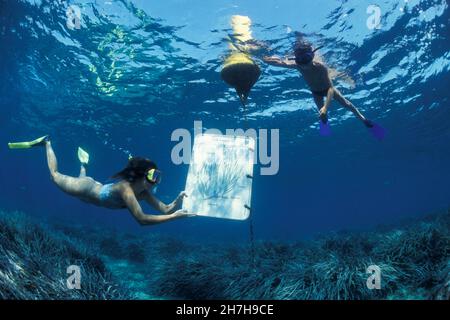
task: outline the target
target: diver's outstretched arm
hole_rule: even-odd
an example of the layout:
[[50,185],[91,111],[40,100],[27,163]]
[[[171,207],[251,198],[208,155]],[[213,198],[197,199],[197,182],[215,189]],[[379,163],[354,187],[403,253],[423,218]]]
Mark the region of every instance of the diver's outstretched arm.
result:
[[185,192],[183,191],[179,194],[177,198],[171,203],[169,205],[165,204],[156,197],[151,193],[147,191],[143,192],[143,196],[147,203],[148,203],[153,207],[160,212],[164,214],[170,214],[176,211],[177,207],[178,209],[182,203],[183,198],[187,196]]
[[187,197],[187,195],[185,191],[182,191],[177,197],[169,206],[168,214],[169,214],[176,211],[179,207],[181,207],[184,197]]
[[282,59],[280,57],[274,56],[266,56],[261,59],[268,64],[273,66],[280,67],[296,69],[297,67],[295,61],[287,59],[288,58]]
[[345,72],[339,72],[338,70],[328,67],[329,71],[329,75],[332,80],[334,80],[339,79],[345,83],[352,89],[354,89],[356,86],[355,80],[347,73]]
[[125,189],[122,193],[122,197],[129,210],[136,220],[142,225],[152,225],[177,219],[185,217],[190,217],[195,215],[189,214],[184,210],[179,210],[173,213],[164,215],[150,215],[143,212],[141,207],[134,194],[133,190],[131,188]]
[[167,205],[161,201],[148,191],[144,191],[142,195],[144,200],[148,203],[155,209],[161,213],[165,214],[169,214],[174,212],[176,210],[172,210],[175,208],[171,204]]

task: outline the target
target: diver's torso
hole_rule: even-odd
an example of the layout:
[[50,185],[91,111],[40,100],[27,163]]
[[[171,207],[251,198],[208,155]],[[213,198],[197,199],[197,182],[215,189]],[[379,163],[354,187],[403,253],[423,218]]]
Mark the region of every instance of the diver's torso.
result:
[[[96,181],[91,178],[93,183],[91,189],[82,195],[76,195],[81,201],[99,206],[104,207],[111,209],[121,209],[128,208],[122,198],[120,185],[119,187],[119,183],[109,184],[103,184]],[[140,201],[145,199],[144,192],[137,193],[137,191],[133,189],[137,200]],[[109,188],[108,189],[105,195],[105,188]]]
[[310,68],[306,69],[296,68],[302,75],[305,81],[309,87],[311,91],[323,91],[329,89],[332,84],[329,78],[327,69],[322,65],[314,61],[313,64]]
[[[81,201],[99,206],[104,207],[111,209],[116,209],[127,208],[123,200],[118,187],[114,184],[106,185],[93,180],[92,187],[83,194],[77,196]],[[108,186],[108,193],[105,195],[104,187]]]

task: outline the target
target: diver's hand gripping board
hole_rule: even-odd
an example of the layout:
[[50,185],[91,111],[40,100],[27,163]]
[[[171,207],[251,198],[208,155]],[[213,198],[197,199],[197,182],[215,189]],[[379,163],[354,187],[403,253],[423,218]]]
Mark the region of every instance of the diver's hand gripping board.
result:
[[238,220],[244,220],[248,218],[250,213],[252,184],[255,145],[255,141],[252,137],[214,134],[203,134],[195,136],[191,161],[188,173],[185,190],[188,196],[183,201],[183,209],[196,215]]

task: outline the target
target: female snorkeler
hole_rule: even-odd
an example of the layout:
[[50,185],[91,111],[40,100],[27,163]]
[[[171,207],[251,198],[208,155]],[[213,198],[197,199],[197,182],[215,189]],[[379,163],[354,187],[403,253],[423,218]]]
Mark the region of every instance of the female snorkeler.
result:
[[[161,173],[158,169],[155,163],[146,158],[138,157],[130,158],[126,167],[121,171],[112,176],[117,182],[103,185],[90,177],[86,176],[86,166],[87,162],[82,163],[79,177],[73,177],[62,174],[58,171],[57,160],[48,136],[45,136],[30,142],[9,143],[9,148],[27,148],[37,146],[45,146],[51,179],[62,191],[79,199],[85,202],[112,209],[118,209],[127,208],[138,222],[142,225],[152,225],[180,218],[195,216],[195,214],[189,214],[184,210],[175,211],[181,204],[183,200],[186,196],[185,192],[181,192],[177,198],[169,205],[164,204],[152,194],[152,188],[161,182]],[[142,199],[150,204],[163,215],[152,215],[144,213],[139,203]]]

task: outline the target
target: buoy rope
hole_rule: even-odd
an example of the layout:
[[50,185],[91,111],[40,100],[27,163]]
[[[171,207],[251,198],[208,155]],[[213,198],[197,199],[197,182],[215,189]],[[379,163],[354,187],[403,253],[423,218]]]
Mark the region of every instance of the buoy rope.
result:
[[[252,269],[255,270],[256,268],[255,251],[254,234],[253,217],[252,219],[253,213],[251,208],[251,203],[248,205],[250,205],[248,209],[250,210],[249,219],[249,229],[250,249],[250,256]],[[246,107],[245,103],[241,100],[241,104],[242,102],[244,117],[243,115],[244,121],[244,130],[246,133],[249,128],[250,130]]]

